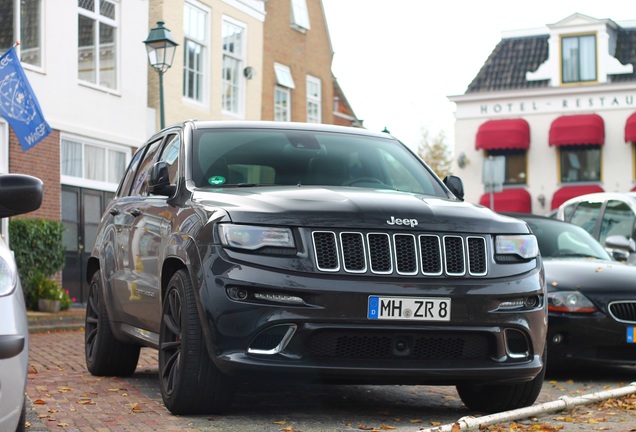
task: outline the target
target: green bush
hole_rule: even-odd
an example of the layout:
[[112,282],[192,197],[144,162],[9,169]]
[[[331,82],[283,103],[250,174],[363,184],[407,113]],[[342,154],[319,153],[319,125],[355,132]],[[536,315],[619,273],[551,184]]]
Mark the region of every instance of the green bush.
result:
[[41,219],[13,218],[9,220],[10,245],[14,253],[27,304],[30,309],[36,309],[38,297],[37,286],[31,279],[40,273],[47,279],[51,279],[56,273],[62,269],[65,263],[65,247],[63,243],[64,226],[60,221]]

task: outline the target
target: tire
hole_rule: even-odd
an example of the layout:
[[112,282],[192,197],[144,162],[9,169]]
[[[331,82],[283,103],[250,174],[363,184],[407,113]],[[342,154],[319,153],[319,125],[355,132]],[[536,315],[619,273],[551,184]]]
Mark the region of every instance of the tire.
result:
[[210,358],[204,341],[192,284],[187,272],[183,269],[176,272],[170,280],[163,302],[159,345],[159,375],[161,392],[164,404],[173,414],[219,414],[227,410],[231,404],[234,393],[234,386],[230,379],[219,371]]
[[457,385],[457,391],[462,401],[469,409],[480,412],[493,413],[501,412],[515,409],[530,406],[535,402],[541,390],[544,380],[546,368],[546,361],[547,357],[544,350],[543,361],[543,367],[541,371],[533,380],[525,382],[510,384],[474,385]]
[[85,356],[87,368],[90,373],[97,376],[128,376],[133,374],[137,366],[140,352],[140,346],[125,343],[116,339],[112,332],[105,304],[102,297],[103,292],[99,272],[95,272],[91,281],[86,309],[85,328]]

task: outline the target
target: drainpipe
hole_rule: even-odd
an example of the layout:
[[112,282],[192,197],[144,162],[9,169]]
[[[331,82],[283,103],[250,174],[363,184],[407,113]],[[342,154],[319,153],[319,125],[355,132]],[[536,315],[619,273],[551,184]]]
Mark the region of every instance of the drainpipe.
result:
[[572,409],[576,406],[595,403],[603,400],[625,396],[631,394],[636,393],[636,381],[627,386],[615,389],[598,392],[576,397],[562,396],[557,400],[528,407],[480,417],[467,416],[461,418],[455,423],[427,429],[421,429],[420,432],[448,432],[478,430],[482,427],[491,425],[535,416],[546,413]]

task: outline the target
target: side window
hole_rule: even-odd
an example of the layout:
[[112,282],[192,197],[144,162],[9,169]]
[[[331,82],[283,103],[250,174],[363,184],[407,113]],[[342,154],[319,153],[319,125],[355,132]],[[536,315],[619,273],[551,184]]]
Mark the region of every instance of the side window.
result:
[[604,244],[607,236],[620,235],[630,238],[632,238],[634,231],[634,226],[636,219],[635,214],[627,204],[621,201],[615,200],[610,200],[607,204],[603,217],[601,226],[601,230],[599,238],[599,243]]
[[574,204],[567,205],[563,210],[564,220],[568,222],[571,222],[572,215],[577,205],[577,203],[572,203]]
[[171,185],[176,185],[177,181],[178,173],[180,143],[180,139],[179,135],[171,135],[168,139],[160,158],[161,161],[165,161],[168,165],[169,179]]
[[150,168],[151,167],[162,140],[157,140],[148,146],[148,149],[137,171],[133,184],[132,190],[130,195],[134,196],[138,195],[145,196],[147,195],[147,178]]
[[577,206],[572,215],[570,222],[581,227],[594,236],[594,230],[599,216],[600,208],[602,204],[601,202],[593,202],[583,201]]
[[116,193],[116,197],[127,196],[130,191],[131,184],[137,170],[139,163],[144,152],[145,148],[142,148],[137,151],[133,157]]

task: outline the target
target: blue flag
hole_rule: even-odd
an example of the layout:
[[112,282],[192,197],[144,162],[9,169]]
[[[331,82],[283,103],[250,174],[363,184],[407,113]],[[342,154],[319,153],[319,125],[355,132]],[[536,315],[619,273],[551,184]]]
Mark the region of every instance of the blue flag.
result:
[[26,76],[13,46],[0,57],[0,114],[7,120],[14,131],[24,151],[26,151],[41,141],[51,132],[51,128],[45,120],[39,104]]

